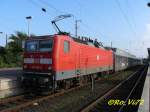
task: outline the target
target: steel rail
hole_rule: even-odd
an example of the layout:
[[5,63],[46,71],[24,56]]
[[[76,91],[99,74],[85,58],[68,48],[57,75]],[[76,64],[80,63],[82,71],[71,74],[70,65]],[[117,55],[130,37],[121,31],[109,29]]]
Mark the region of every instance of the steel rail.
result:
[[82,111],[79,112],[88,112],[96,105],[104,99],[111,95],[115,90],[116,90],[127,81],[139,72],[140,72],[141,68],[140,70],[138,70],[130,75],[126,80],[124,80],[114,87],[109,90],[102,96],[97,99],[84,108],[80,110]]
[[15,100],[16,100],[20,99],[24,97],[24,95],[21,95],[13,97],[2,99],[0,99],[0,105],[3,104],[14,101]]
[[[136,83],[130,92],[128,96],[125,100],[126,103],[127,101],[130,97],[133,92],[139,83],[142,77],[143,76],[145,75],[143,75],[147,69],[147,67],[145,67],[145,68],[142,72],[140,76],[136,82]],[[122,105],[118,112],[122,112],[122,110],[125,105]]]

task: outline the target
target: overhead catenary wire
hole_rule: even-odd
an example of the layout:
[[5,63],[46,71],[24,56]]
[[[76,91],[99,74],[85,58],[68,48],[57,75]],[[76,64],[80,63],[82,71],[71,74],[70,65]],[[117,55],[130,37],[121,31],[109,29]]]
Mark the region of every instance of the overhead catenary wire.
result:
[[[95,31],[94,28],[88,25],[85,21],[83,21],[80,23],[81,28],[80,29],[84,30],[84,31],[86,34],[92,34],[92,38],[98,38],[98,37],[106,37],[106,38],[109,37],[110,38],[110,36],[107,36],[105,34],[99,31],[97,32],[97,31]],[[84,9],[84,4],[83,3],[81,3],[81,1],[77,0],[75,2],[76,2],[76,4],[79,6],[80,10],[83,10]],[[76,17],[74,17],[74,20],[78,20]],[[80,17],[82,12],[82,11],[80,11],[79,15],[80,14]],[[82,27],[84,27],[85,28],[85,30]],[[79,19],[82,20],[82,18]],[[87,29],[87,31],[85,31]],[[96,34],[95,36],[94,34]],[[94,36],[93,36],[94,35]],[[96,37],[95,37],[96,36]]]
[[79,18],[80,17],[82,16],[83,6],[78,0],[73,0],[71,1],[75,2],[79,9],[80,10],[77,10],[79,14]]
[[[92,30],[90,33],[95,34],[95,29],[94,31],[93,27],[90,26],[84,22],[82,22],[81,25],[85,28],[89,30],[89,29]],[[97,36],[101,37],[105,37],[109,38],[111,37],[107,36],[101,32],[96,32]]]
[[136,33],[131,23],[130,22],[129,18],[128,17],[122,8],[120,3],[119,0],[115,0],[117,5],[118,5],[119,10],[120,8],[121,14],[122,14],[124,19],[127,23],[129,27],[131,30],[131,31],[135,37],[137,37]]
[[[50,5],[50,3],[47,2],[43,2],[41,0],[35,1],[34,0],[28,0],[30,3],[45,13],[45,14],[48,14],[48,17],[49,15],[52,15],[52,12],[53,12],[53,13],[55,15],[56,13],[52,11],[50,13],[47,8],[48,8],[48,6],[57,12],[56,12],[59,13],[59,16],[61,14],[62,11],[56,8],[53,5]],[[51,20],[55,18],[50,18]],[[48,5],[46,6],[46,5]],[[58,15],[58,14],[57,14]]]
[[38,8],[41,7],[42,7],[42,6],[33,0],[29,0],[27,1],[33,5]]
[[132,16],[130,16],[133,22],[134,27],[135,29],[137,25],[136,24],[135,20],[135,16],[133,12],[133,10],[134,12],[133,7],[132,8],[129,2],[129,0],[125,0],[129,10],[130,10],[130,12]]
[[50,9],[56,10],[54,11],[60,14],[65,13],[65,12],[57,8],[48,2],[44,0],[38,0],[39,2],[47,6],[48,7],[52,8]]

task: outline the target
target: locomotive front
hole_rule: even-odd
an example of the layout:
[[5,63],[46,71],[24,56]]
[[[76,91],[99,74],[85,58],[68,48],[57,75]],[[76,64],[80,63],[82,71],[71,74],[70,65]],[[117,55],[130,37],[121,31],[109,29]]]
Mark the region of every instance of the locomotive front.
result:
[[23,62],[23,73],[22,84],[25,90],[27,91],[31,91],[31,90],[35,92],[47,91],[52,90],[53,86],[53,81],[54,77],[52,72],[53,72],[52,68],[53,66],[53,62],[52,57],[53,59],[54,40],[52,36],[39,36],[41,37],[36,37],[30,38],[25,41],[24,59]]

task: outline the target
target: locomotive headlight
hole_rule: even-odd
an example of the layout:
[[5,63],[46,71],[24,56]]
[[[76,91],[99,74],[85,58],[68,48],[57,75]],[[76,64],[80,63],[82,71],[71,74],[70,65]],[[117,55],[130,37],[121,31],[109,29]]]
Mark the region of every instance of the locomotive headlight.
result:
[[30,64],[34,63],[34,59],[32,58],[24,58],[24,63],[29,64]]

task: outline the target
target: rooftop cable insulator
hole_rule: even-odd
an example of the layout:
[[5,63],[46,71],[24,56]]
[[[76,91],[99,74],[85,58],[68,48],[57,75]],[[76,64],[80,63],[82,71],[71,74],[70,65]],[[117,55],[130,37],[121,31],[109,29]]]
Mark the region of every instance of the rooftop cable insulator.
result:
[[85,41],[87,41],[87,38],[85,36]]
[[81,37],[82,39],[83,41],[83,36]]

